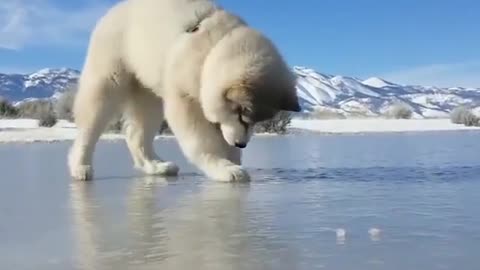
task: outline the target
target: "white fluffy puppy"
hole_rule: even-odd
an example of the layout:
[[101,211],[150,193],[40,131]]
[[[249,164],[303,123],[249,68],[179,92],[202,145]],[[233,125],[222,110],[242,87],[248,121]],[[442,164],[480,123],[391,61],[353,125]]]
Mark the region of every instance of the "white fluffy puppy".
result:
[[279,111],[300,111],[295,88],[295,77],[270,40],[250,27],[239,17],[222,9],[209,0],[126,0],[115,5],[98,22],[92,34],[74,105],[74,116],[79,132],[69,153],[69,167],[72,178],[86,181],[93,177],[92,158],[96,143],[115,113],[122,113],[126,122],[126,140],[136,168],[148,174],[173,175],[179,173],[176,164],[162,160],[154,151],[153,142],[156,133],[165,117],[185,156],[210,178],[224,181],[249,180],[248,174],[241,166],[241,149],[247,146],[255,123],[272,118]]

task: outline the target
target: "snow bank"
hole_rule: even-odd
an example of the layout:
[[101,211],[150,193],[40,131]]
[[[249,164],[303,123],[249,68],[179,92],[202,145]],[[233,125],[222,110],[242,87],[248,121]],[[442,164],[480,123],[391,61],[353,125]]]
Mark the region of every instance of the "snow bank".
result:
[[[50,128],[38,126],[38,120],[30,119],[0,119],[0,143],[19,142],[52,142],[73,140],[77,134],[77,130],[74,124],[70,122],[61,120],[55,126]],[[101,139],[114,140],[123,138],[123,134],[103,134]]]
[[[480,130],[478,127],[467,127],[450,123],[449,119],[437,119],[427,120],[423,119],[401,120],[379,119],[359,119],[325,120],[309,120],[293,119],[291,125],[290,129],[296,129],[314,131],[322,133],[358,133],[381,132],[407,132],[430,131],[467,130]],[[59,121],[53,128],[42,127],[38,127],[38,121],[30,119],[16,119],[12,120],[0,119],[0,143],[25,142],[29,143],[34,142],[45,142],[68,141],[73,140],[77,134],[77,130],[74,124],[67,121]],[[100,140],[117,140],[124,139],[124,134],[104,133]],[[173,137],[168,135],[164,136],[158,135],[157,138],[168,137]]]
[[452,124],[449,119],[411,119],[407,120],[385,119],[380,119],[351,119],[329,120],[308,120],[294,119],[291,124],[291,128],[314,131],[325,133],[358,133],[381,132],[410,132],[433,131],[471,130],[480,130],[480,127],[468,127],[461,125]]

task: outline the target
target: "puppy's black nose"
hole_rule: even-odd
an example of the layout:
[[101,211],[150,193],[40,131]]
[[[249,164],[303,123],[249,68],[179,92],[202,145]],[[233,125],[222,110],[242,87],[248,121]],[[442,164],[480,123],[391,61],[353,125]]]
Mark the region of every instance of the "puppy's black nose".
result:
[[247,146],[246,143],[235,143],[235,147],[239,148],[243,148],[242,149],[246,147]]

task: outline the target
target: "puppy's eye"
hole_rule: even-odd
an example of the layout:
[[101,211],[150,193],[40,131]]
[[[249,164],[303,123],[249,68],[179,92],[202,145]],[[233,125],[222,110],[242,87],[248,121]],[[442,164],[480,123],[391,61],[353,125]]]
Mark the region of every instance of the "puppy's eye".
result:
[[186,29],[186,32],[189,33],[194,33],[198,31],[199,29],[199,24],[197,24],[192,26],[191,26]]
[[244,126],[248,126],[252,124],[252,119],[248,116],[243,114],[239,114],[239,120]]
[[251,117],[252,113],[251,109],[243,107],[242,109],[241,107],[241,114],[249,118]]
[[243,126],[248,127],[249,125],[248,119],[246,119],[241,113],[239,114],[238,115],[238,120]]

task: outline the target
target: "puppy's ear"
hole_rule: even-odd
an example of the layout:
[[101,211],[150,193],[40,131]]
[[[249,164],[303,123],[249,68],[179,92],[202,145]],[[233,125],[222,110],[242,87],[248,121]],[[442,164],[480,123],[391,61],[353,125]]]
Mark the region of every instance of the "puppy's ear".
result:
[[281,101],[279,109],[284,111],[299,112],[301,111],[301,108],[299,104],[297,96],[292,94],[292,95],[285,96]]

